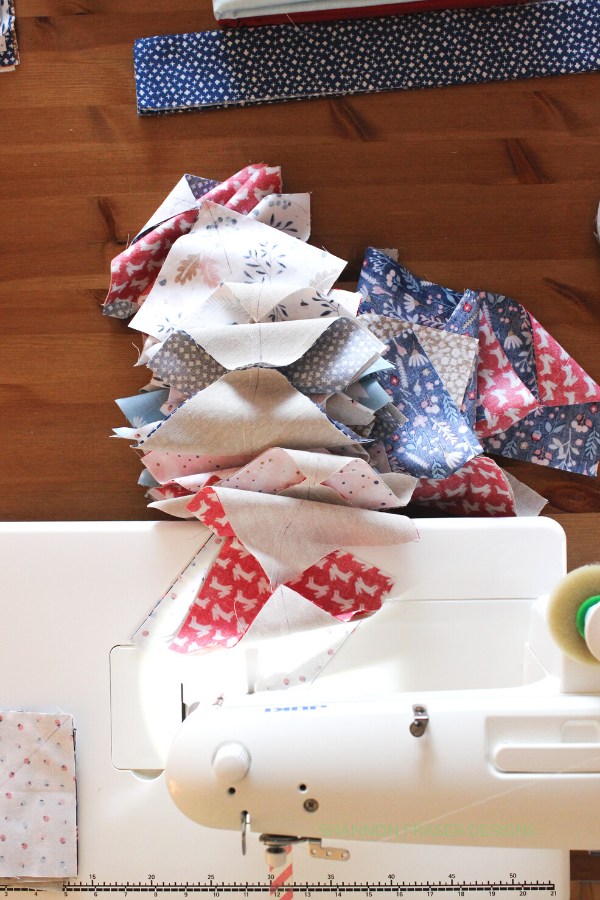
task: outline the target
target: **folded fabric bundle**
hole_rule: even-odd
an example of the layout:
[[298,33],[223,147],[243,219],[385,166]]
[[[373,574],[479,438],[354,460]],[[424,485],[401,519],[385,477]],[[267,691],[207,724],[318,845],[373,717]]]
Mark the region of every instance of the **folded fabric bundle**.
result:
[[[354,555],[352,548],[396,545],[419,538],[413,523],[403,515],[381,515],[414,501],[460,515],[497,516],[537,515],[546,501],[481,454],[493,439],[506,443],[506,424],[546,415],[554,440],[566,441],[554,410],[545,406],[547,392],[578,405],[581,390],[600,391],[528,313],[512,301],[480,292],[457,293],[416,279],[384,251],[368,249],[357,293],[332,288],[346,263],[306,242],[310,233],[309,194],[283,194],[279,168],[251,165],[222,183],[186,174],[124,253],[114,261],[105,314],[131,319],[131,326],[145,335],[138,365],[149,367],[152,377],[139,395],[116,401],[131,425],[115,429],[116,436],[133,441],[145,468],[140,478],[152,507],[179,518],[199,518],[211,536],[133,636],[137,647],[185,654],[259,645],[270,662],[255,679],[256,691],[310,683],[365,615],[375,614],[394,587],[388,575]],[[592,429],[593,405],[590,401],[572,429]],[[588,475],[596,464],[582,443]],[[553,384],[542,380],[547,368]]]
[[218,31],[141,39],[135,43],[134,60],[139,115],[181,111],[197,108],[459,84],[591,71],[600,68],[597,46],[600,35],[600,0],[546,0],[522,5],[432,12],[405,16],[300,25],[274,25],[237,31]]
[[[600,457],[600,387],[551,336],[521,304],[502,295],[469,291],[462,294],[419,279],[380,251],[369,248],[364,261],[359,284],[363,299],[359,311],[378,337],[390,336],[387,358],[396,357],[399,332],[401,349],[406,347],[406,336],[421,328],[471,334],[478,339],[478,362],[461,408],[465,420],[473,424],[473,429],[484,449],[491,453],[591,476],[596,476]],[[408,421],[399,438],[400,449],[390,441],[386,447],[391,467],[401,471],[409,471],[407,457],[422,447],[423,439],[417,430],[422,414],[415,406],[408,386],[385,371],[375,376],[394,396]],[[422,352],[411,359],[417,369],[426,370],[428,361],[426,354]]]
[[14,0],[0,0],[0,72],[13,71],[20,61],[15,28]]
[[4,884],[16,883],[21,887],[45,887],[77,874],[76,791],[73,720],[70,715],[9,711],[0,713],[0,781],[3,787],[0,797],[0,881]]
[[396,15],[433,10],[503,5],[506,3],[523,2],[523,0],[400,0],[400,2],[383,3],[379,0],[247,0],[243,4],[237,0],[213,0],[213,8],[216,20],[229,27],[244,25],[256,26],[281,23],[305,23],[327,20]]
[[[483,439],[505,386],[480,396],[477,385],[488,378],[489,337],[485,340],[490,295],[445,291],[420,297],[419,282],[382,251],[368,250],[357,294],[331,289],[345,262],[305,243],[310,233],[309,194],[282,195],[280,170],[263,165],[248,167],[222,183],[186,174],[126,251],[112,263],[113,276],[104,312],[122,317],[135,313],[130,325],[147,333],[139,363],[149,366],[153,376],[141,395],[117,400],[132,426],[114,429],[117,436],[135,441],[145,467],[140,480],[153,507],[183,519],[195,515],[195,499],[207,488],[243,492],[244,504],[257,505],[248,492],[364,510],[396,510],[412,499],[461,514],[496,515],[537,514],[545,502],[481,455]],[[187,230],[177,238],[160,230],[184,216]],[[519,400],[527,411],[533,402],[528,393]],[[504,416],[515,415],[505,402]],[[507,378],[502,369],[494,378]]]

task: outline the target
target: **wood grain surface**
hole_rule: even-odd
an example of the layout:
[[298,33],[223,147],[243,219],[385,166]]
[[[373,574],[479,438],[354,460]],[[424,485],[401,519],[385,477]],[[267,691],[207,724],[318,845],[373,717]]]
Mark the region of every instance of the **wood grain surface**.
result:
[[[147,379],[147,371],[133,368],[141,338],[122,323],[99,314],[109,279],[109,265],[185,171],[221,180],[251,161],[282,165],[285,191],[312,191],[313,242],[348,260],[343,286],[354,287],[366,245],[398,247],[401,261],[416,274],[457,289],[485,289],[510,295],[524,304],[595,379],[600,381],[600,249],[593,230],[600,194],[600,73],[199,112],[157,118],[136,116],[132,50],[135,38],[214,28],[210,0],[16,0],[21,64],[15,73],[0,73],[0,142],[3,175],[0,196],[2,348],[0,362],[2,520],[92,520],[161,518],[145,507],[138,457],[121,441],[109,439],[111,428],[125,423],[113,399],[135,393]],[[600,558],[600,493],[597,480],[505,460],[511,472],[549,498],[547,510],[568,532],[570,568]],[[578,863],[579,878],[600,877],[595,859],[582,854]]]
[[[124,420],[113,399],[139,390],[147,372],[133,368],[141,338],[119,321],[100,316],[112,256],[118,254],[185,171],[222,179],[249,162],[281,163],[287,191],[312,191],[313,242],[348,260],[343,283],[353,288],[366,245],[398,246],[402,263],[420,275],[458,289],[469,287],[505,293],[524,303],[594,378],[600,380],[600,250],[593,232],[600,193],[600,73],[207,111],[153,118],[136,116],[132,48],[135,37],[213,28],[209,0],[132,0],[125,5],[108,0],[17,0],[17,22],[22,61],[16,72],[0,74],[0,139],[4,177],[0,195],[2,344],[0,391],[3,414],[1,517],[5,520],[153,518],[136,483],[140,465],[135,453],[108,434]],[[600,493],[597,480],[509,461],[510,471],[549,498],[548,513],[559,518],[571,537],[571,560],[595,557],[600,528]],[[585,528],[571,521],[574,513],[586,513]]]

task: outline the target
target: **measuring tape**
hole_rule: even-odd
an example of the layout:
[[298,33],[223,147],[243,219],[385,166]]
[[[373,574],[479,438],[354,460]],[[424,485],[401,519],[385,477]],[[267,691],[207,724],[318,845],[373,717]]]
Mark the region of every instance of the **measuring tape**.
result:
[[[327,894],[337,896],[357,894],[367,898],[379,893],[386,893],[400,898],[406,893],[419,893],[429,897],[440,892],[452,892],[460,898],[467,893],[477,892],[492,896],[509,892],[524,897],[531,891],[544,892],[550,897],[557,895],[555,884],[551,882],[510,881],[486,882],[418,882],[406,883],[390,880],[382,882],[351,883],[328,881],[289,883],[277,889],[270,882],[260,883],[237,883],[213,882],[192,884],[143,882],[133,883],[88,882],[76,883],[68,882],[60,889],[63,895],[81,892],[90,893],[94,896],[106,893],[119,893],[123,898],[130,893],[147,893],[156,896],[162,893],[178,893],[185,897],[190,893],[200,893],[218,897],[222,894],[237,894],[241,899],[257,894],[267,894],[276,898],[289,891],[296,891],[298,896],[310,897],[314,894]],[[9,893],[36,890],[12,884],[4,886],[0,884],[0,892]]]

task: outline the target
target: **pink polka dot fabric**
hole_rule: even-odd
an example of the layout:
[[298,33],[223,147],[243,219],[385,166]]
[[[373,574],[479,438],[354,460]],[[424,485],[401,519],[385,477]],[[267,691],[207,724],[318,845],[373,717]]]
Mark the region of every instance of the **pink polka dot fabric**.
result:
[[11,711],[0,713],[0,884],[9,879],[63,879],[77,874],[76,791],[73,720],[69,715]]

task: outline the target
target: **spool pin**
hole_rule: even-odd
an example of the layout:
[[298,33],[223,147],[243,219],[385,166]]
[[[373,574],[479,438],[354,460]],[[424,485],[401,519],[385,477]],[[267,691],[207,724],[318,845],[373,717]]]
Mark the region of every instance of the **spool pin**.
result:
[[600,665],[600,564],[592,564],[573,570],[558,583],[550,594],[547,610],[547,619],[550,632],[555,642],[565,654],[574,660],[593,665]]

